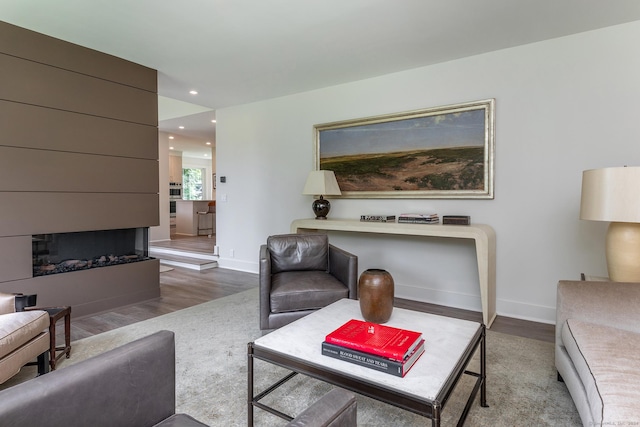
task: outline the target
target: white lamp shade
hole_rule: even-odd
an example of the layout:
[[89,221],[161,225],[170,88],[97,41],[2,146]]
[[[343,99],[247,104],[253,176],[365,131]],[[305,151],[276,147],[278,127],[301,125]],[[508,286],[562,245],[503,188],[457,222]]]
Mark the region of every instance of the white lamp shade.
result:
[[588,220],[618,222],[640,222],[640,167],[613,167],[583,171],[580,219]]
[[321,170],[316,171],[311,171],[309,174],[302,194],[309,195],[341,195],[340,189],[333,171]]

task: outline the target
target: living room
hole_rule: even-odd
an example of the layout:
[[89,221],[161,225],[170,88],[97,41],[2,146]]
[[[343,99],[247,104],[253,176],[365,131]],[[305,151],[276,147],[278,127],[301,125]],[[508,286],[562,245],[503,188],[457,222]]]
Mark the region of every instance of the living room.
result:
[[[496,270],[496,299],[498,315],[552,324],[556,321],[556,288],[559,279],[579,279],[581,273],[596,276],[607,276],[604,248],[606,223],[579,220],[581,182],[583,170],[615,166],[635,166],[640,156],[640,125],[636,119],[640,62],[634,48],[640,34],[640,15],[611,25],[399,71],[356,78],[348,81],[216,109],[216,174],[227,181],[217,183],[217,240],[220,268],[258,273],[258,248],[271,235],[289,232],[292,220],[312,217],[310,196],[301,195],[305,179],[315,165],[314,125],[488,99],[495,99],[495,198],[483,200],[457,199],[333,199],[329,218],[358,218],[363,214],[398,214],[408,212],[469,215],[473,223],[489,224],[497,235]],[[475,249],[469,242],[453,239],[430,239],[331,232],[331,242],[358,255],[361,270],[373,267],[389,270],[396,281],[398,297],[477,311],[481,308]]]

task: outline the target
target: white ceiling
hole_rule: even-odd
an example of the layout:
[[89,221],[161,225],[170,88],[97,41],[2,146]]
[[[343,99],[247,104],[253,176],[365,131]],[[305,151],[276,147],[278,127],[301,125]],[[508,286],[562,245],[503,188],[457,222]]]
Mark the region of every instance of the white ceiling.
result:
[[[127,59],[158,70],[158,95],[173,100],[195,105],[180,111],[165,112],[160,101],[160,129],[200,141],[215,138],[211,121],[216,109],[344,83],[623,23],[640,20],[640,0],[240,0],[191,0],[180,2],[167,0],[0,0],[0,20]],[[199,95],[190,95],[189,90],[197,90]],[[185,131],[176,128],[182,122]]]

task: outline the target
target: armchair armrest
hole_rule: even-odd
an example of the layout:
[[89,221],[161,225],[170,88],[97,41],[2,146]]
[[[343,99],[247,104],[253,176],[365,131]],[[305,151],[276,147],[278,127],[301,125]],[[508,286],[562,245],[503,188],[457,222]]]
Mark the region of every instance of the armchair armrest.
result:
[[631,331],[640,332],[640,289],[640,283],[635,283],[600,281],[559,281],[557,291],[556,330],[556,342],[561,342],[560,336],[563,324],[567,319],[571,318]]
[[357,295],[358,281],[357,283],[358,260],[357,256],[334,246],[329,244],[329,272],[341,282],[347,286],[349,290],[349,299],[357,299]]
[[269,324],[270,305],[271,281],[271,257],[266,244],[260,246],[259,259],[259,284],[260,314],[259,312],[261,329],[266,329]]
[[319,400],[300,414],[285,426],[290,427],[322,427],[333,426],[347,427],[356,426],[357,418],[357,403],[354,395],[342,389],[333,389]]

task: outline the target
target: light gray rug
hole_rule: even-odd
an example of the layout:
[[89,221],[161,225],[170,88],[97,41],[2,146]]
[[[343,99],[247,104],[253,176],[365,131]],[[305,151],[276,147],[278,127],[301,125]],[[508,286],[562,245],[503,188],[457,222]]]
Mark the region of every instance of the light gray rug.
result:
[[[107,350],[162,329],[173,330],[176,336],[177,409],[213,426],[247,426],[247,343],[261,336],[258,324],[258,289],[244,292],[87,338],[72,343],[72,358],[59,361],[60,369]],[[553,345],[549,343],[502,334],[489,330],[487,334],[487,397],[489,408],[481,408],[476,400],[467,419],[466,426],[517,426],[581,426],[580,420],[565,385],[556,380]],[[294,415],[332,388],[325,383],[299,375],[263,401]],[[358,395],[358,424],[362,426],[429,426],[427,419]],[[472,386],[471,379],[464,376],[443,411],[443,426],[455,425]],[[286,371],[263,362],[256,361],[256,390],[259,391],[281,377]],[[255,426],[283,426],[283,420],[256,408]]]

